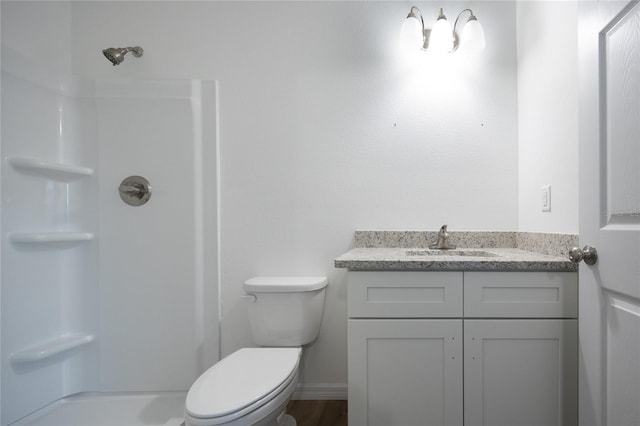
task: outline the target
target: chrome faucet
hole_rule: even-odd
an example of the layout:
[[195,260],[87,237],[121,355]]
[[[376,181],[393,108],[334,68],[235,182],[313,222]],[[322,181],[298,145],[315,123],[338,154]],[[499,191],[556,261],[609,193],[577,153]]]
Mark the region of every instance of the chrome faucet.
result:
[[438,233],[437,240],[434,244],[429,245],[429,249],[438,249],[442,250],[455,249],[456,247],[450,244],[449,239],[449,235],[447,231],[447,226],[445,223],[440,229]]

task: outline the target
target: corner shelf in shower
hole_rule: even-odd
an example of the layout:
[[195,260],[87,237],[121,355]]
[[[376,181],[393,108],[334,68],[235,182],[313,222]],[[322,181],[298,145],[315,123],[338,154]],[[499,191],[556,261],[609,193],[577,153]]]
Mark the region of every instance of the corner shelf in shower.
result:
[[89,344],[95,339],[94,335],[88,334],[67,334],[26,349],[16,352],[10,355],[10,359],[12,363],[27,363],[41,361]]
[[14,168],[32,174],[36,174],[49,179],[53,180],[66,182],[93,175],[95,171],[90,168],[66,164],[56,163],[44,161],[38,159],[25,157],[8,157],[7,160]]
[[13,243],[32,244],[46,244],[65,243],[89,241],[94,238],[94,234],[85,232],[54,231],[56,232],[11,232],[8,234],[9,238]]

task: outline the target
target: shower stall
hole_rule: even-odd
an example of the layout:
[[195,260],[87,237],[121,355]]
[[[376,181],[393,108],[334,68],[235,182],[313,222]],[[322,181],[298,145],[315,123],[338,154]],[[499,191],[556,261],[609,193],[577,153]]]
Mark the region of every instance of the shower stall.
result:
[[[215,81],[187,80],[87,80],[56,72],[9,49],[2,48],[1,235],[1,425],[180,425],[184,393],[199,374],[219,359],[218,337],[217,86]],[[142,198],[142,188],[135,182],[121,184],[129,176],[140,176],[150,183],[146,202],[136,206],[124,202],[126,198]]]

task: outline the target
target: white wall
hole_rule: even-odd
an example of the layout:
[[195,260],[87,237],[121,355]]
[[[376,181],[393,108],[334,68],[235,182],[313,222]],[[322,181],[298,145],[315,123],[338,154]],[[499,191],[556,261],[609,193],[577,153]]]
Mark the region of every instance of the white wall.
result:
[[2,11],[2,44],[33,60],[47,62],[50,67],[62,72],[69,72],[71,68],[71,1],[9,1],[3,0],[1,5]]
[[[454,55],[409,66],[399,55],[396,43],[400,26],[413,2],[73,2],[72,11],[73,71],[85,77],[190,78],[218,79],[220,84],[221,242],[222,355],[251,342],[241,287],[245,279],[258,274],[325,274],[331,278],[320,339],[308,350],[302,381],[309,383],[346,383],[346,292],[344,271],[334,269],[333,258],[351,248],[354,229],[434,229],[447,222],[451,229],[513,230],[518,228],[518,157],[515,5],[509,2],[476,2],[445,4],[449,19],[470,4],[486,30],[487,50],[477,57]],[[128,57],[122,65],[113,68],[100,54],[101,48],[138,44],[146,49],[143,59]],[[430,23],[438,14],[433,4],[418,2]]]
[[[577,4],[573,2],[517,2],[518,53],[518,119],[519,143],[519,231],[578,233],[578,119]],[[541,212],[541,187],[545,185],[551,185],[551,212]]]

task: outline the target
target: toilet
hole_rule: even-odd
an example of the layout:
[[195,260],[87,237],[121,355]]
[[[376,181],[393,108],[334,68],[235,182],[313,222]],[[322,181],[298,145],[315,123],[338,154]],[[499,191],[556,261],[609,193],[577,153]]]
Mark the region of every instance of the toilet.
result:
[[284,412],[297,384],[298,369],[302,354],[302,346],[315,340],[318,335],[323,312],[325,291],[328,281],[326,277],[299,277],[257,277],[247,280],[243,287],[249,302],[248,310],[254,342],[262,347],[240,349],[219,361],[200,376],[189,389],[185,404],[185,426],[211,426],[215,425],[238,426],[296,426],[296,420]]

